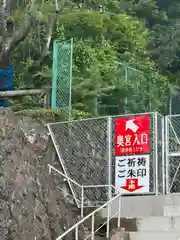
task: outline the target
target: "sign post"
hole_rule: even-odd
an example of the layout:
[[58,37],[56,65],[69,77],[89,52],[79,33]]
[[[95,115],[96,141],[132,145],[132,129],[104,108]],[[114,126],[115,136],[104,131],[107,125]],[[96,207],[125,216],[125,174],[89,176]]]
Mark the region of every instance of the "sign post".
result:
[[128,117],[122,118],[117,118],[115,121],[115,149],[116,159],[115,157],[116,165],[116,171],[115,184],[116,188],[120,190],[120,192],[127,194],[138,193],[149,193],[149,184],[150,176],[149,178],[150,144],[150,116],[145,115],[143,116]]

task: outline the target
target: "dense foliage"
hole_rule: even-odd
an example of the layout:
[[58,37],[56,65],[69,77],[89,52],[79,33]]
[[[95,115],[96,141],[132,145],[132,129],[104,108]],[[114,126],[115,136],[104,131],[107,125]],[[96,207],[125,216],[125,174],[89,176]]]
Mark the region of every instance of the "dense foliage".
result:
[[[17,30],[23,31],[22,23],[26,26],[22,19],[32,17],[31,26],[26,33],[11,47],[12,59],[15,69],[15,87],[20,88],[34,87],[37,88],[51,85],[52,65],[52,42],[56,39],[68,39],[73,37],[74,41],[73,70],[73,78],[72,101],[74,110],[85,112],[92,115],[111,114],[115,114],[127,112],[140,112],[157,110],[163,113],[167,112],[167,104],[170,85],[179,86],[180,58],[180,2],[177,0],[112,0],[84,1],[82,2],[77,0],[71,1],[54,2],[53,0],[37,0],[36,4],[26,1],[21,0],[16,4],[11,5],[12,10],[11,15],[6,18],[12,20]],[[27,108],[36,108],[41,101],[39,98],[27,98],[22,105],[22,101],[18,103],[18,109]]]

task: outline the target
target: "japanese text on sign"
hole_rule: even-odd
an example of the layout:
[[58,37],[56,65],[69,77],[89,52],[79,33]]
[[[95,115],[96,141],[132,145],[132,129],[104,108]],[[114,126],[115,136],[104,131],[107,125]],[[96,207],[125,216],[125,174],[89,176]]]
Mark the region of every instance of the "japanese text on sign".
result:
[[141,152],[143,151],[143,149],[142,145],[148,144],[148,134],[146,133],[142,133],[144,134],[139,134],[129,135],[131,134],[125,135],[118,135],[117,138],[117,147],[121,148],[121,151],[122,153]]
[[[147,161],[146,163],[146,158],[141,156],[142,157],[138,157],[139,156],[135,157],[130,157],[121,159],[118,163],[119,171],[118,177],[122,178],[126,177],[126,178],[142,177],[146,176],[146,167]],[[128,168],[128,172],[127,170]]]
[[120,118],[116,119],[116,123],[115,125],[116,131],[116,135],[115,139],[116,143],[115,142],[116,148],[116,155],[122,155],[140,153],[149,152],[150,150],[150,136],[149,131],[150,133],[149,125],[150,117],[148,116],[138,116],[134,118]]
[[[116,157],[116,188],[123,188],[122,190],[123,192],[127,190],[128,192],[128,186],[132,186],[132,180],[136,186],[134,191],[136,190],[140,190],[144,192],[149,192],[149,155],[141,155],[139,156],[128,156]],[[128,183],[129,185],[126,184]]]

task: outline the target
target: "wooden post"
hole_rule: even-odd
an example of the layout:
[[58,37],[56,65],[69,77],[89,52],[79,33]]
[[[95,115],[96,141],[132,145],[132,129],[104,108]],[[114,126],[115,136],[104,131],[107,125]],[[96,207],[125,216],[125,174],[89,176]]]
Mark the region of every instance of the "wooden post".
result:
[[44,108],[49,109],[50,108],[51,98],[51,88],[47,88],[49,89],[46,89],[46,92],[44,96]]

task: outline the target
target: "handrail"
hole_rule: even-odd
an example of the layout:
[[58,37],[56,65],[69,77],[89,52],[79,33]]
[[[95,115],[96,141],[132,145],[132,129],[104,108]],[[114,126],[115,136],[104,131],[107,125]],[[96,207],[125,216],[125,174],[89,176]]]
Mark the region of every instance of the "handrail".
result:
[[[62,240],[63,236],[64,237],[70,232],[75,229],[76,233],[75,236],[76,234],[76,240],[78,240],[78,226],[84,222],[86,220],[91,217],[92,217],[92,230],[94,230],[94,226],[93,228],[94,222],[94,218],[95,214],[104,208],[108,206],[107,222],[109,223],[110,217],[110,213],[109,204],[111,204],[114,200],[119,199],[119,204],[118,211],[115,215],[118,213],[119,213],[118,216],[118,227],[120,227],[120,214],[121,200],[120,202],[121,198],[121,194],[116,195],[114,198],[113,198],[94,211],[82,219],[77,223],[70,228],[55,240]],[[109,237],[109,233],[107,233],[107,237]],[[94,234],[94,231],[92,231],[92,235]],[[92,240],[94,240],[94,237],[92,236]]]
[[52,169],[57,172],[62,176],[67,179],[68,182],[72,182],[73,183],[81,189],[81,200],[80,204],[81,210],[81,217],[85,216],[84,215],[84,188],[79,184],[75,181],[58,170],[52,166],[53,165],[48,164],[49,170],[49,174],[51,174],[51,171]]
[[82,188],[82,186],[72,179],[61,172],[52,166],[53,165],[48,164],[49,170],[49,175],[51,173],[51,169],[52,169],[57,172],[65,178],[67,179],[79,187]]
[[81,216],[83,219],[84,215],[84,190],[87,188],[93,188],[108,187],[113,189],[118,193],[120,193],[120,191],[116,189],[113,185],[81,185],[69,177],[64,174],[60,171],[54,167],[52,165],[48,164],[49,170],[49,174],[51,174],[51,171],[52,169],[58,173],[62,176],[67,179],[67,181],[71,182],[73,183],[81,189],[81,198],[80,202]]
[[[106,223],[101,224],[101,226],[95,230],[94,229],[94,233],[97,233],[101,228],[107,224],[107,221],[104,222]],[[109,221],[119,213],[120,213],[120,208],[119,211],[112,215],[111,216],[109,219]],[[92,235],[92,233],[88,235],[84,240],[90,239],[88,238],[91,237]],[[120,227],[120,223],[118,223],[117,225],[118,229]],[[119,219],[119,221],[120,221],[120,220]]]
[[[69,177],[64,174],[60,171],[52,166],[53,165],[48,164],[49,170],[49,174],[51,174],[52,170],[52,169],[61,175],[69,181],[73,183],[80,188],[81,188],[81,215],[82,219],[77,223],[56,239],[56,240],[60,240],[69,233],[73,230],[75,229],[75,240],[78,240],[78,226],[83,223],[87,219],[92,217],[92,221],[91,234],[86,238],[87,240],[90,236],[91,238],[91,240],[94,240],[94,235],[100,228],[106,224],[107,224],[106,236],[108,239],[110,230],[109,223],[112,218],[118,214],[118,218],[117,227],[120,227],[120,217],[121,199],[121,195],[120,191],[116,189],[113,185],[81,185]],[[90,188],[93,187],[110,187],[114,189],[119,194],[112,198],[97,209],[85,217],[83,219],[84,207],[84,189],[86,188]],[[94,227],[95,218],[95,214],[104,208],[107,207],[107,219],[105,223],[99,228],[95,230]],[[110,205],[116,199],[120,200],[117,202],[119,203],[118,210],[115,214],[110,216]]]
[[111,186],[114,190],[120,193],[121,192],[112,185],[106,185],[108,184],[104,185],[81,185],[69,177],[64,174],[60,171],[52,166],[53,165],[48,164],[49,170],[49,174],[51,173],[51,169],[52,169],[57,172],[65,178],[67,179],[79,187],[82,188],[82,187],[85,188],[98,187],[96,188],[101,187],[107,187]]
[[99,187],[108,187],[110,185],[81,185],[85,188],[90,188],[94,186]]

